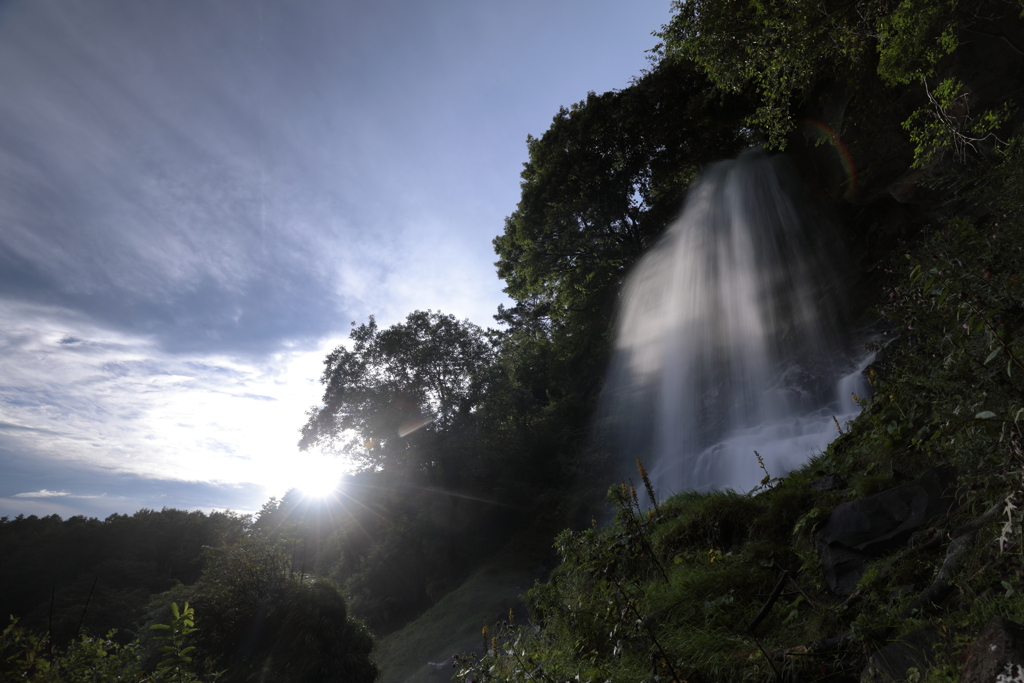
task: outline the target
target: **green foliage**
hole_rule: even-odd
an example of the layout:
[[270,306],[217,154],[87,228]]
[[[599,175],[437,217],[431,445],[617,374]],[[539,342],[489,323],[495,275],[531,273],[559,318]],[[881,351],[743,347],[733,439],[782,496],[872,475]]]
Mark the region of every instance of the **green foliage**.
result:
[[[909,256],[912,266],[908,279],[893,286],[883,313],[898,324],[904,335],[892,350],[900,362],[887,376],[882,395],[873,402],[887,405],[870,412],[887,413],[895,427],[889,430],[891,437],[932,453],[952,449],[965,455],[977,447],[976,467],[989,460],[984,443],[1015,425],[1024,393],[1024,282],[1024,213],[1016,203],[1024,186],[1024,159],[1015,143],[997,164],[981,163],[975,166],[976,180],[960,191],[956,202],[968,206],[987,205],[987,214],[979,220],[956,216],[936,226],[923,246]],[[955,389],[970,385],[969,394]]]
[[[959,47],[961,30],[980,24],[981,3],[958,3],[951,0],[867,0],[859,2],[804,0],[689,0],[675,2],[672,20],[657,34],[663,41],[664,54],[670,59],[694,60],[717,86],[729,92],[754,92],[760,103],[746,123],[763,134],[768,147],[785,149],[787,137],[795,128],[799,108],[836,82],[843,85],[866,108],[876,106],[879,99],[898,96],[891,86],[924,82],[935,75],[939,64]],[[992,2],[985,9],[985,13],[1015,7],[1011,2]],[[913,128],[920,113],[906,124]]]
[[[382,680],[417,682],[448,680],[452,673],[449,661],[454,653],[464,650],[478,648],[481,640],[481,624],[507,619],[510,607],[521,613],[519,596],[536,574],[538,563],[542,562],[550,550],[552,531],[546,527],[522,533],[512,543],[477,566],[469,578],[443,597],[422,615],[399,630],[380,639],[377,651]],[[519,614],[516,623],[522,623],[524,614]],[[443,661],[445,672],[437,671]]]
[[[483,330],[468,321],[458,321],[454,316],[430,311],[417,311],[408,315],[405,322],[380,331],[372,315],[368,323],[353,327],[351,348],[342,344],[327,357],[321,382],[325,387],[322,407],[310,409],[308,422],[302,429],[301,448],[318,447],[340,450],[368,467],[401,466],[413,451],[411,435],[448,431],[464,425],[479,402],[486,386],[492,351]],[[413,466],[423,466],[422,459]]]
[[195,660],[198,669],[211,672],[227,668],[224,681],[245,681],[255,676],[271,680],[308,683],[339,680],[370,683],[378,672],[370,657],[374,641],[365,626],[349,616],[346,602],[335,585],[324,579],[305,580],[292,570],[291,557],[280,543],[259,535],[250,535],[231,547],[210,552],[200,580],[192,586],[176,588],[170,595],[188,599],[203,616],[203,639],[192,648],[183,646],[185,637],[195,628],[191,621],[192,608],[187,605],[180,613],[172,602],[170,625],[156,630],[171,632],[160,640],[167,643],[159,649],[168,657],[157,666],[175,673],[178,662]]
[[[759,669],[757,644],[741,630],[757,610],[751,594],[770,588],[771,577],[762,566],[713,547],[658,544],[659,527],[687,514],[674,499],[660,506],[661,513],[640,511],[634,490],[625,486],[611,489],[610,500],[617,510],[615,522],[607,528],[562,532],[554,544],[563,560],[548,583],[538,584],[527,594],[532,618],[542,628],[538,631],[506,624],[498,632],[483,658],[463,658],[460,680],[568,680],[652,681],[693,679],[735,680],[747,666]],[[695,537],[713,538],[713,521]],[[691,494],[687,506],[699,514],[696,496]]]
[[369,631],[363,624],[350,618],[343,598],[335,586],[328,581],[318,580],[293,586],[283,595],[280,605],[268,610],[268,621],[255,650],[267,653],[259,671],[271,679],[309,682],[348,681],[355,683],[370,683],[376,679],[378,669],[371,657],[374,641]]
[[934,74],[936,65],[945,56],[953,53],[958,46],[957,23],[963,20],[963,14],[957,15],[957,2],[953,0],[901,0],[897,3],[876,3],[882,8],[877,17],[877,31],[878,73],[887,84],[907,84],[921,81]]
[[[960,85],[971,32],[992,42],[1002,36],[993,19],[1020,8],[1009,2],[957,3],[946,0],[785,1],[765,0],[689,0],[675,3],[673,19],[660,35],[665,49],[654,70],[622,91],[597,95],[559,113],[543,137],[530,139],[520,202],[495,244],[500,272],[516,305],[498,312],[509,328],[498,336],[498,371],[480,410],[530,453],[542,452],[520,434],[547,437],[553,457],[566,464],[584,425],[607,341],[607,323],[622,275],[665,225],[672,184],[682,190],[702,151],[755,139],[782,148],[800,118],[829,109],[836,134],[870,152],[854,162],[883,170],[871,192],[851,199],[868,202],[874,193],[906,200],[893,181],[907,173],[917,151],[918,190],[952,198],[950,203],[895,209],[883,200],[864,208],[900,238],[927,224],[919,240],[901,247],[899,263],[888,263],[885,315],[897,330],[870,372],[877,394],[856,399],[865,409],[828,450],[801,471],[765,481],[753,494],[686,493],[643,512],[631,487],[614,491],[615,521],[607,527],[565,531],[556,540],[561,566],[527,595],[534,629],[509,621],[484,633],[483,650],[460,661],[464,680],[767,680],[857,676],[867,653],[908,630],[939,624],[974,630],[993,612],[996,597],[1013,601],[1006,613],[1024,617],[1014,585],[1020,574],[1020,481],[1024,472],[1021,310],[1023,177],[1016,145],[998,142],[1013,111],[1011,102],[984,99]],[[906,482],[936,463],[956,464],[961,474],[957,514],[902,551],[874,565],[849,600],[830,594],[820,570],[813,536],[837,505]],[[993,505],[1003,506],[1004,518],[983,527],[946,587],[945,614],[916,603],[947,558],[949,534]],[[712,101],[728,111],[717,139],[699,141],[691,125]],[[944,661],[936,670],[916,672],[921,680],[955,679],[957,663]],[[827,636],[847,638],[839,652],[808,652],[809,643]],[[810,488],[813,478],[838,474],[849,486],[824,492]],[[669,110],[683,123],[675,142],[658,123]]]
[[544,135],[527,139],[529,158],[522,173],[522,195],[515,211],[506,219],[504,233],[494,240],[499,276],[507,282],[506,292],[519,303],[530,301],[532,309],[544,308],[544,314],[556,323],[584,315],[604,321],[610,301],[628,268],[678,213],[685,187],[705,164],[739,151],[745,143],[736,125],[743,114],[741,103],[716,98],[706,80],[695,72],[691,64],[664,64],[635,80],[628,88],[599,95],[590,92],[586,100],[560,110]]
[[335,349],[326,360],[324,406],[310,413],[302,444],[340,447],[360,461],[364,468],[340,495],[344,502],[333,517],[318,516],[315,528],[328,530],[315,539],[294,524],[307,515],[290,500],[260,513],[253,527],[294,535],[303,556],[314,540],[308,567],[337,581],[344,589],[353,612],[382,634],[401,626],[450,590],[471,571],[472,563],[501,544],[514,508],[527,503],[531,482],[541,480],[553,464],[540,448],[533,459],[511,445],[524,439],[515,429],[536,416],[533,404],[519,413],[504,409],[521,399],[506,366],[493,362],[500,336],[449,316],[428,311],[411,313],[404,322],[383,330],[373,320],[352,330],[352,344]]
[[51,656],[51,650],[46,638],[42,638],[19,626],[14,618],[0,635],[0,681],[29,681],[33,683],[103,683],[119,681],[141,681],[147,678],[141,668],[138,644],[121,645],[112,641],[112,632],[105,638],[97,638],[87,634],[73,640],[66,649],[59,650]]
[[[995,530],[987,530],[956,576],[957,591],[938,621],[920,612],[910,620],[904,613],[917,593],[932,580],[946,548],[912,548],[890,561],[880,562],[864,577],[855,598],[843,601],[827,593],[815,556],[808,564],[801,559],[803,539],[825,510],[854,492],[818,492],[807,487],[811,477],[835,461],[828,453],[801,471],[780,480],[776,486],[755,496],[689,493],[662,503],[657,511],[639,512],[632,491],[612,490],[617,520],[607,528],[562,532],[555,544],[563,561],[547,583],[539,583],[527,594],[535,629],[516,626],[511,619],[491,633],[485,654],[460,658],[460,680],[497,681],[541,680],[661,681],[670,680],[817,680],[823,669],[837,675],[855,675],[865,667],[864,652],[898,636],[925,627],[977,629],[995,612],[1019,621],[1024,617],[1024,601],[1007,578],[1022,572],[1020,558],[999,554]],[[810,642],[847,633],[854,641],[839,651],[802,657]],[[926,675],[932,680],[955,680],[961,661],[945,657]],[[722,522],[735,510],[737,530],[727,531],[729,549],[709,544],[723,537]],[[783,597],[774,605],[764,599],[778,581]],[[967,519],[979,512],[977,501],[964,500]],[[862,454],[850,468],[863,467],[868,457]]]
[[[228,664],[232,655],[241,648],[254,620],[268,601],[284,592],[293,581],[291,558],[280,544],[258,534],[242,538],[238,544],[220,549],[209,549],[205,555],[205,566],[199,580],[191,586],[180,586],[171,591],[169,597],[188,601],[204,616],[204,642],[198,646],[196,656],[201,659],[219,663]],[[165,605],[162,595],[157,601]]]
[[816,3],[749,0],[673,2],[673,18],[658,35],[664,43],[665,54],[670,58],[692,60],[719,87],[728,92],[741,93],[753,91],[759,99],[757,110],[747,118],[747,123],[756,130],[765,131],[767,146],[784,149],[786,136],[794,129],[793,101],[809,92],[818,81],[857,68],[871,53],[871,39],[852,3],[827,3],[824,8]]
[[690,64],[666,62],[639,76],[626,88],[601,94],[592,93],[583,101],[560,110],[542,136],[527,138],[528,160],[521,175],[521,199],[494,243],[498,270],[514,305],[500,308],[496,318],[507,327],[495,336],[498,352],[495,378],[483,402],[485,434],[494,438],[492,452],[502,479],[517,487],[515,502],[544,490],[583,480],[591,482],[594,504],[599,502],[613,467],[584,446],[606,367],[611,340],[610,326],[620,284],[636,260],[678,214],[687,186],[704,165],[733,154],[749,144],[740,124],[749,107],[743,99],[718,92]]
[[155,672],[157,676],[180,683],[190,683],[201,680],[190,671],[192,662],[191,652],[195,650],[195,646],[186,645],[189,636],[197,631],[194,620],[195,612],[186,601],[180,611],[177,603],[171,602],[171,624],[155,624],[149,628],[156,631],[168,631],[165,635],[154,636],[156,640],[166,644],[158,646],[158,650],[165,659],[158,663]]
[[970,116],[971,97],[959,81],[949,78],[939,82],[934,89],[929,89],[927,81],[923,82],[928,100],[928,104],[914,112],[901,126],[907,131],[914,148],[915,166],[922,167],[933,165],[947,152],[951,152],[955,161],[962,163],[966,161],[969,154],[1005,145],[995,133],[1010,120],[1011,111],[1008,102],[996,108],[985,109],[977,116]]
[[[1024,474],[1024,372],[1020,367],[1024,336],[1024,157],[1015,143],[969,168],[936,180],[940,187],[954,187],[946,212],[910,255],[893,264],[884,314],[900,332],[870,371],[877,392],[872,398],[856,397],[865,410],[827,451],[803,468],[747,496],[729,492],[685,493],[641,514],[635,493],[628,486],[615,491],[616,521],[607,528],[563,532],[555,544],[563,561],[547,583],[539,583],[528,595],[536,631],[508,624],[498,630],[485,654],[460,660],[463,680],[605,680],[609,681],[814,679],[821,665],[834,674],[857,674],[865,665],[863,654],[898,636],[925,627],[974,632],[995,612],[1018,621],[1024,619],[1024,600],[1015,587],[1022,570],[1019,502]],[[873,565],[852,597],[844,601],[828,593],[820,572],[812,534],[837,504],[908,481],[936,462],[954,463],[961,473],[958,518],[940,521],[939,542],[914,541],[905,551]],[[946,559],[949,532],[996,503],[1003,516],[987,525],[959,563],[941,613],[912,605]],[[824,636],[852,637],[851,646],[836,653],[800,658],[808,644]],[[917,672],[920,680],[955,680],[962,661],[944,654],[933,669]],[[814,491],[809,481],[825,474],[839,474],[852,484],[844,490]],[[782,569],[782,598],[773,606],[764,600]],[[761,612],[767,615],[755,630],[749,626]]]
[[[188,655],[196,648],[185,644],[189,636],[198,630],[194,624],[194,610],[186,603],[180,611],[176,603],[171,603],[171,624],[155,624],[150,629],[167,633],[156,638],[165,644],[158,649],[166,658],[156,666],[151,674],[146,674],[142,665],[142,655],[138,640],[125,645],[114,642],[112,631],[104,638],[96,638],[87,633],[71,641],[67,647],[54,651],[52,643],[19,626],[15,617],[0,635],[0,680],[31,681],[35,683],[88,683],[137,681],[187,683],[197,683],[203,680],[193,672],[192,658]],[[208,680],[216,680],[220,674],[215,674]]]

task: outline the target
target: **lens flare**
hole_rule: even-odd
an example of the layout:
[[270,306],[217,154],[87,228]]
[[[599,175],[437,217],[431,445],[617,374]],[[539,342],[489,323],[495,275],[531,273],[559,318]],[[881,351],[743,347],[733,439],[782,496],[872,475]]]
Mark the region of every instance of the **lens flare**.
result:
[[832,143],[838,154],[840,162],[847,177],[847,188],[843,198],[851,199],[855,195],[857,188],[857,181],[856,168],[850,151],[839,135],[823,122],[812,119],[805,119],[804,122],[822,134]]

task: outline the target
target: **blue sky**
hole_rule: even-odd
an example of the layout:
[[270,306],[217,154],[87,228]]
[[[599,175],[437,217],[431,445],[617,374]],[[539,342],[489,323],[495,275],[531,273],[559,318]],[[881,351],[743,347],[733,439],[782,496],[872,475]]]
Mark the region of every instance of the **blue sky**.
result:
[[0,514],[105,515],[151,507],[256,510],[268,498],[304,481],[339,476],[346,463],[296,451],[298,429],[321,394],[317,380],[324,355],[371,313],[385,326],[418,309],[434,308],[486,326],[503,298],[490,243],[517,202],[527,134],[542,135],[558,109],[596,93],[623,87],[644,68],[653,32],[669,19],[669,0],[379,1],[371,3],[337,0],[14,0],[0,4],[0,281]]

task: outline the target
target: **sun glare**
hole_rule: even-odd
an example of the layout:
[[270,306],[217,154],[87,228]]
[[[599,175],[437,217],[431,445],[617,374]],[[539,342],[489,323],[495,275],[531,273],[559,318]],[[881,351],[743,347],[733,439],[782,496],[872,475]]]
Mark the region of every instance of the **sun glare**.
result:
[[295,463],[295,468],[291,470],[292,485],[307,497],[316,498],[324,498],[335,492],[340,484],[342,478],[348,470],[344,461],[340,458],[318,455],[310,455],[299,459]]

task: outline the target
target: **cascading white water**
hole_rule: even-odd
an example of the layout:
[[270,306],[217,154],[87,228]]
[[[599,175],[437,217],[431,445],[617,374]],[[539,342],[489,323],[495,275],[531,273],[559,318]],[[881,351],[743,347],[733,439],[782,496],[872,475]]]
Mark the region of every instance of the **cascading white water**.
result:
[[711,167],[691,188],[682,216],[638,264],[623,289],[614,355],[605,391],[603,429],[608,430],[619,454],[644,460],[659,497],[686,490],[729,488],[748,492],[764,477],[753,451],[760,453],[771,476],[783,475],[823,449],[838,433],[832,416],[844,423],[859,410],[850,393],[868,393],[860,374],[869,359],[847,356],[844,252],[834,226],[805,199],[801,183],[784,157],[755,150]]

